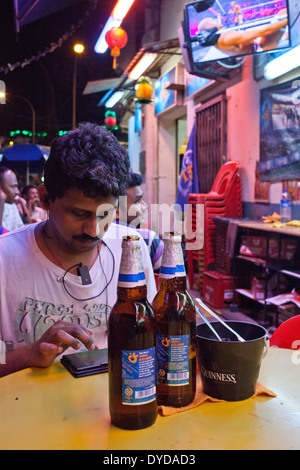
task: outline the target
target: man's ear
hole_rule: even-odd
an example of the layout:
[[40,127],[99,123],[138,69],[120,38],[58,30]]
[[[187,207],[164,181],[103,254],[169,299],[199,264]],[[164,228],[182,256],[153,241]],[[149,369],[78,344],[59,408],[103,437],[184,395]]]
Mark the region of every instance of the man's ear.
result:
[[41,207],[46,210],[48,211],[50,206],[50,200],[48,192],[44,184],[40,184],[42,185],[39,185],[38,190],[40,202]]

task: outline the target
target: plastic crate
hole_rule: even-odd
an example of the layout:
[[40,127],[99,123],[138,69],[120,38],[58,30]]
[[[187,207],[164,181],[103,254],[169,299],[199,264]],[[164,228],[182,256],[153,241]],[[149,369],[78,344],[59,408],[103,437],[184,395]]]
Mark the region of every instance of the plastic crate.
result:
[[216,308],[222,308],[233,301],[233,276],[224,274],[217,271],[205,271],[203,274],[203,300],[208,303],[212,306]]

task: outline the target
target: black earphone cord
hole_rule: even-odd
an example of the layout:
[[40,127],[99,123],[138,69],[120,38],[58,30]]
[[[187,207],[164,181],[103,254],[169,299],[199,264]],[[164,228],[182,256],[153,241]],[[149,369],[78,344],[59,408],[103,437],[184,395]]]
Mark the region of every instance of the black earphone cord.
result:
[[108,287],[112,281],[114,275],[115,267],[115,259],[113,254],[111,250],[107,244],[103,241],[101,239],[101,243],[105,246],[104,247],[108,249],[112,257],[113,263],[113,265],[111,277],[109,281],[107,281],[107,278],[104,270],[102,264],[100,253],[100,251],[98,251],[98,255],[101,268],[103,274],[105,279],[106,284],[105,286],[100,293],[94,296],[87,298],[85,298],[81,299],[77,298],[70,293],[66,287],[65,282],[65,277],[73,268],[78,267],[82,265],[81,263],[76,264],[72,266],[67,270],[65,272],[61,280],[64,288],[67,294],[75,300],[80,301],[88,301],[96,298],[100,296]]

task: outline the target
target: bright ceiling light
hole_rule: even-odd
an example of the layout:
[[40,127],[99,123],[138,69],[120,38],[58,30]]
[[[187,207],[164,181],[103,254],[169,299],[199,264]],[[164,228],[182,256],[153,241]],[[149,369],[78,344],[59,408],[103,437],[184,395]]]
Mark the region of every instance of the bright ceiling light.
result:
[[0,104],[5,104],[6,102],[6,86],[4,81],[0,80]]
[[95,52],[100,53],[105,53],[108,48],[108,46],[105,40],[105,36],[107,32],[114,27],[119,27],[128,12],[134,1],[135,0],[119,0],[115,6],[101,33],[96,43],[94,48]]
[[277,57],[271,61],[265,66],[264,71],[264,76],[267,80],[271,80],[276,78],[300,66],[300,44],[294,48],[291,49],[287,52]]
[[121,99],[124,94],[124,91],[118,91],[114,93],[105,104],[106,109],[107,108],[111,108]]
[[107,100],[108,102],[108,98],[113,95],[114,90],[112,89],[108,91],[107,92],[102,98],[98,104],[98,106],[101,106],[106,103]]
[[122,21],[124,19],[135,0],[119,0],[115,6],[112,12],[111,16],[115,19],[121,20]]
[[156,59],[157,55],[158,54],[152,53],[145,53],[140,60],[135,66],[129,73],[128,77],[132,80],[137,80],[154,61]]

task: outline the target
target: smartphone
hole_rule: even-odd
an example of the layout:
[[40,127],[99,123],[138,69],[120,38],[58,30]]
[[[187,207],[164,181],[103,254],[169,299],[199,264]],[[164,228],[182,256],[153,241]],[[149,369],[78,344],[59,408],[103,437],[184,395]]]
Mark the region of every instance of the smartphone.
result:
[[97,349],[92,351],[87,351],[65,355],[61,358],[61,362],[64,367],[70,372],[72,376],[76,378],[96,374],[103,373],[108,371],[108,349]]

